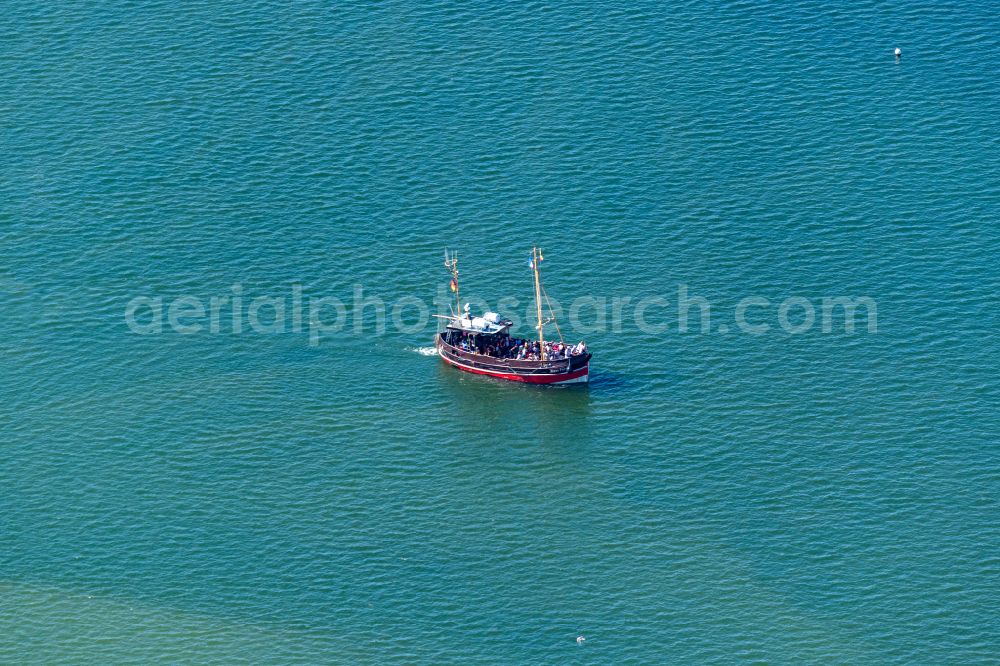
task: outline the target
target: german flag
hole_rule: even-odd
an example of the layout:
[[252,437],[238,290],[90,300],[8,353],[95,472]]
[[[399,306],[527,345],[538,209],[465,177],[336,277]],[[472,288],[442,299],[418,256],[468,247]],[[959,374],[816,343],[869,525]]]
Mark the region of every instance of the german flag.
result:
[[452,279],[450,282],[450,288],[452,292],[457,292],[458,288],[458,284],[456,280]]

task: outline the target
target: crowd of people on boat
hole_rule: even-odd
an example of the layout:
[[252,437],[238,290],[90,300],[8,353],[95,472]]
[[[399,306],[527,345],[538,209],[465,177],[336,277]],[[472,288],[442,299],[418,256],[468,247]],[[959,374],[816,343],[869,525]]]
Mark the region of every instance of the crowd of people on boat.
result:
[[[502,336],[492,340],[481,340],[464,332],[460,332],[450,341],[453,345],[464,351],[480,354],[502,359],[523,360],[541,360],[542,347],[539,341]],[[586,344],[582,341],[575,345],[568,345],[561,342],[545,341],[544,346],[546,360],[560,360],[581,354],[586,353]]]

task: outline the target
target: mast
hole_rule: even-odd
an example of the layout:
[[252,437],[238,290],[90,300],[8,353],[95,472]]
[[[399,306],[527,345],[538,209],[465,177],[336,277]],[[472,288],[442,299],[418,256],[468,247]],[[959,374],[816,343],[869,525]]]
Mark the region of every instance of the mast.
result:
[[456,300],[456,306],[455,315],[461,318],[461,303],[459,285],[458,255],[457,251],[449,255],[447,248],[445,251],[444,264],[452,276],[451,287],[455,294]]
[[540,352],[540,357],[542,361],[546,360],[546,355],[544,341],[544,323],[542,317],[540,274],[539,263],[542,259],[542,254],[539,248],[533,246],[532,255],[532,266],[534,274],[536,303]]

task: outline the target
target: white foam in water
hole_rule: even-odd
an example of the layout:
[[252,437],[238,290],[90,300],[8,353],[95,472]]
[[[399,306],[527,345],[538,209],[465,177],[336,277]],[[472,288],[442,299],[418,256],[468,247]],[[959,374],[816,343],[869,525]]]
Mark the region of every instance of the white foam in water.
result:
[[436,347],[432,346],[423,347],[409,348],[409,350],[420,354],[426,356],[432,356],[437,355]]

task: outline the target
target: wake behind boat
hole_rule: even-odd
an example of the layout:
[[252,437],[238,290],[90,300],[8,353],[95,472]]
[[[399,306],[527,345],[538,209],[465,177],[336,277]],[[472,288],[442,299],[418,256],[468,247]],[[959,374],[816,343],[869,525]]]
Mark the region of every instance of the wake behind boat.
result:
[[[445,329],[437,334],[435,343],[438,353],[445,362],[461,370],[506,380],[537,384],[562,384],[587,383],[589,376],[589,361],[592,356],[583,342],[573,345],[566,345],[550,307],[548,319],[543,319],[542,312],[543,289],[541,284],[539,264],[544,259],[540,248],[533,248],[529,265],[534,277],[538,340],[511,337],[509,330],[513,323],[494,312],[487,312],[480,316],[471,316],[469,303],[462,310],[458,279],[458,255],[445,252],[445,264],[452,276],[450,287],[456,296],[457,311],[450,315],[434,315],[445,321]],[[548,323],[554,324],[559,341],[546,341],[544,331]]]

